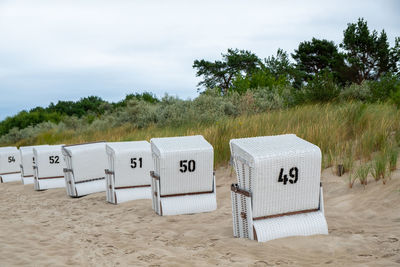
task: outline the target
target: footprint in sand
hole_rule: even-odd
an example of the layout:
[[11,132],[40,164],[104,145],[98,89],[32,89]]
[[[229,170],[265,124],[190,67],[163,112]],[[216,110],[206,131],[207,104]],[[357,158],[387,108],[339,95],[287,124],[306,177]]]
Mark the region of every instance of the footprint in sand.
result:
[[274,265],[267,263],[269,262],[263,261],[256,261],[253,266],[272,266]]

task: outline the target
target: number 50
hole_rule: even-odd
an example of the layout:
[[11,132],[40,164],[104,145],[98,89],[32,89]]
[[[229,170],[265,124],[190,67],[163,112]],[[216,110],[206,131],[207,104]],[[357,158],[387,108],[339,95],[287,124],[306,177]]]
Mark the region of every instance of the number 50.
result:
[[180,172],[184,173],[188,171],[190,172],[194,172],[196,167],[196,164],[194,160],[181,160],[180,163]]

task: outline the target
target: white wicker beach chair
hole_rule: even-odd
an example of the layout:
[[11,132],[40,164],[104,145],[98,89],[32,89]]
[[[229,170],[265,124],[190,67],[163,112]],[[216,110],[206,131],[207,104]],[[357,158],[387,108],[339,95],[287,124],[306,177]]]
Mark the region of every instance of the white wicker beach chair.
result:
[[[34,171],[33,166],[35,165],[35,161],[33,152],[33,148],[36,147],[42,147],[40,146],[24,146],[19,148],[21,160],[20,168],[21,170],[21,180],[24,185],[27,184],[33,184],[34,182]],[[46,146],[48,145],[44,145],[42,146]]]
[[324,212],[322,189],[320,181],[321,163],[321,153],[318,147],[292,134],[284,135],[236,139],[230,141],[231,152],[237,177],[237,184],[232,184],[231,190],[233,221],[233,231],[235,237],[247,238],[261,242],[289,236],[323,234],[329,234]]
[[152,177],[152,197],[153,209],[160,215],[171,215],[197,213],[213,211],[217,208],[215,179],[213,171],[213,147],[201,136],[188,136],[184,137],[160,138],[151,138],[151,145],[155,171],[151,173]]
[[38,146],[33,148],[34,162],[33,168],[34,170],[34,189],[38,191],[43,190],[54,188],[61,188],[65,187],[65,182],[63,170],[65,163],[64,158],[61,151],[62,145],[51,145],[47,146]]
[[98,192],[104,192],[106,188],[105,177],[104,171],[107,165],[106,144],[105,142],[95,142],[91,143],[88,143],[73,145],[62,146],[62,152],[65,158],[66,168],[64,168],[64,174],[66,181],[67,194],[72,197],[78,197]]
[[21,173],[20,166],[21,160],[19,150],[15,147],[1,147],[0,150],[0,183],[12,182],[21,180]]
[[105,170],[106,176],[106,183],[107,201],[111,203],[116,204],[132,200],[141,199],[151,199],[151,178],[150,173],[153,169],[153,160],[151,154],[151,147],[149,142],[145,141],[134,141],[132,142],[123,142],[107,143],[106,148],[108,159],[108,169]]

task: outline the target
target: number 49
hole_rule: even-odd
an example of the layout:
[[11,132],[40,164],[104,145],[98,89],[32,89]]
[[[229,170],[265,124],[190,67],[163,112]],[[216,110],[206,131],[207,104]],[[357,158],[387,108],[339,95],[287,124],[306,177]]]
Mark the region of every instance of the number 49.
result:
[[289,170],[289,177],[290,175],[291,179],[289,179],[287,174],[283,174],[284,170],[285,169],[281,168],[278,180],[278,182],[282,182],[285,186],[289,180],[290,184],[292,184],[297,183],[298,179],[298,168],[296,167],[294,167]]

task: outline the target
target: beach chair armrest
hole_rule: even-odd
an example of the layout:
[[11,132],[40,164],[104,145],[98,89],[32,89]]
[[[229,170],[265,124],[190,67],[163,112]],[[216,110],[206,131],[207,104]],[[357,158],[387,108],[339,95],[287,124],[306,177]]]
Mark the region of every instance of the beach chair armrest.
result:
[[105,169],[105,174],[112,175],[114,175],[114,172],[108,169]]
[[155,173],[154,171],[150,171],[150,175],[153,179],[160,180],[160,176]]

